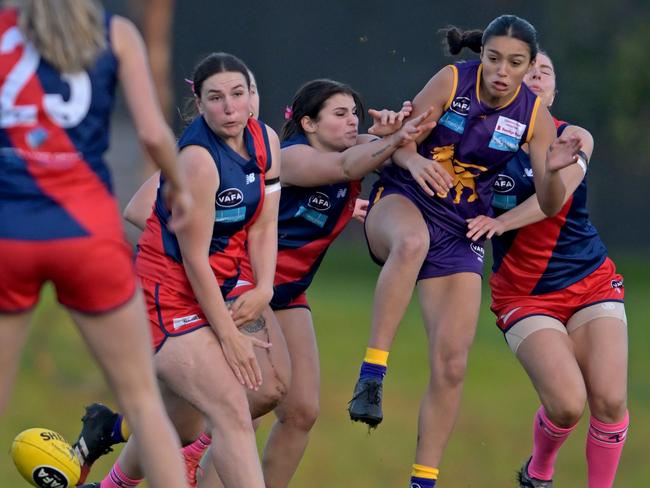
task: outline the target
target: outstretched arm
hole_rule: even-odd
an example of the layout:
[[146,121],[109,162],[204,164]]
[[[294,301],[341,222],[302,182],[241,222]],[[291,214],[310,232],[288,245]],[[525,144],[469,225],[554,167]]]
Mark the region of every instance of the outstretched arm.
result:
[[556,130],[551,116],[546,107],[539,107],[534,127],[534,132],[529,143],[530,157],[533,170],[537,197],[541,208],[545,215],[552,216],[558,213],[567,197],[573,192],[568,192],[560,173],[561,169],[574,164],[578,161],[578,153],[582,148],[580,139],[574,135],[564,134],[556,140]]
[[358,144],[340,152],[332,151],[322,152],[308,145],[300,144],[291,146],[282,150],[282,166],[281,179],[283,184],[305,187],[310,187],[360,179],[376,169],[394,153],[397,148],[414,140],[423,132],[431,129],[432,123],[426,121],[430,114],[431,110],[427,110],[419,116],[410,120],[399,130],[383,139],[376,139],[371,142]]
[[[483,237],[491,238],[495,235],[501,235],[508,231],[520,228],[547,218],[546,214],[542,211],[536,193],[516,207],[502,214],[498,218],[493,218],[483,215],[468,220],[468,229],[467,236],[475,241]],[[584,167],[580,164],[573,164],[559,170],[559,175],[566,190],[562,205],[563,206],[582,181],[586,173],[586,167],[591,157],[594,145],[592,135],[586,130],[577,126],[570,126],[565,129],[563,136],[579,138],[583,149]]]

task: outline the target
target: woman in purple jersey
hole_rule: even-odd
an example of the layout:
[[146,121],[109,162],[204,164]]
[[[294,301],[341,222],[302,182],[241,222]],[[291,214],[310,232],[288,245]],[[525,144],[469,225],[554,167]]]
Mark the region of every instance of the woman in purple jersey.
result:
[[[575,427],[588,403],[591,415],[586,447],[589,488],[612,488],[630,420],[626,408],[627,387],[627,333],[623,283],[588,217],[586,206],[586,173],[593,146],[591,134],[579,127],[559,122],[559,130],[581,138],[583,150],[579,164],[563,168],[560,173],[567,190],[563,208],[556,217],[547,218],[540,208],[531,184],[527,182],[530,163],[523,148],[509,164],[496,182],[502,181],[492,203],[499,217],[480,216],[470,220],[468,237],[477,240],[484,236],[491,238],[495,257],[494,273],[490,280],[493,301],[492,308],[508,344],[528,374],[542,404],[534,417],[532,456],[523,466],[519,476],[520,487],[551,487],[555,461],[560,447]],[[555,73],[552,60],[540,51],[535,65],[523,79],[550,109],[556,93]]]
[[447,30],[450,52],[456,55],[464,46],[480,53],[480,60],[445,67],[432,78],[414,100],[414,116],[433,106],[429,120],[438,121],[435,128],[393,154],[395,165],[384,169],[371,197],[371,206],[366,221],[366,233],[372,256],[383,265],[376,288],[370,341],[349,408],[350,418],[375,426],[382,420],[381,395],[389,349],[417,282],[425,328],[428,336],[431,378],[420,408],[418,444],[410,483],[425,488],[435,486],[439,465],[458,413],[468,353],[475,332],[480,302],[483,247],[466,238],[466,220],[489,209],[493,179],[522,143],[529,143],[540,203],[545,213],[552,215],[560,209],[565,192],[564,184],[558,173],[560,169],[576,162],[580,141],[571,138],[556,140],[552,118],[545,107],[540,107],[536,96],[522,84],[524,75],[534,63],[537,52],[536,32],[529,23],[515,16],[506,15],[493,20],[484,31],[461,32],[454,28]]
[[[131,254],[123,236],[117,205],[111,193],[102,153],[108,140],[108,125],[115,81],[121,82],[140,140],[170,182],[170,197],[181,205],[174,208],[177,216],[190,208],[190,200],[177,171],[173,135],[164,120],[155,96],[141,36],[129,20],[106,14],[96,0],[26,0],[13,2],[17,9],[0,10],[0,82],[2,99],[0,138],[2,142],[0,208],[6,211],[15,202],[32,206],[24,217],[0,218],[0,234],[20,223],[27,229],[42,232],[33,239],[17,239],[24,252],[7,252],[3,245],[10,242],[0,238],[0,276],[3,281],[0,294],[0,412],[5,406],[39,292],[45,281],[53,282],[59,299],[67,307],[141,441],[143,466],[155,487],[187,487],[177,453],[178,441],[163,409],[155,379],[146,316],[133,269]],[[80,215],[80,235],[61,237],[59,221],[34,226],[34,221],[54,207],[65,223]],[[35,173],[26,170],[37,156],[43,160],[67,157],[70,165],[41,164]],[[11,157],[10,137],[15,142],[26,140],[34,152]],[[10,164],[23,179],[16,185],[8,178]],[[37,179],[37,184],[24,185],[28,178]],[[16,276],[15,287],[8,281]]]

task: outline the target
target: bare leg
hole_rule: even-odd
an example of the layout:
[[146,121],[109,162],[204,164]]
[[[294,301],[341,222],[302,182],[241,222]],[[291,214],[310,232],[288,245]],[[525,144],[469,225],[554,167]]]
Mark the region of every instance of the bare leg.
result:
[[603,422],[610,423],[619,422],[624,417],[627,406],[627,328],[623,322],[617,319],[608,317],[603,317],[592,320],[571,332],[570,337],[575,347],[575,354],[586,383],[591,414]]
[[439,465],[445,448],[450,437],[458,415],[469,350],[474,338],[480,305],[481,279],[479,275],[472,273],[460,273],[449,276],[419,281],[419,298],[429,343],[429,356],[431,375],[428,387],[420,406],[416,463],[435,468]]
[[366,231],[372,252],[378,258],[385,261],[377,282],[374,299],[371,333],[368,346],[380,350],[389,351],[397,329],[411,298],[418,274],[429,248],[429,233],[420,211],[405,197],[398,195],[390,195],[377,202],[369,213],[366,220]]
[[0,314],[0,357],[0,415],[4,411],[9,401],[10,395],[17,372],[21,355],[28,333],[32,311],[14,314]]
[[587,393],[582,375],[574,354],[572,342],[568,335],[553,329],[542,329],[528,336],[521,344],[517,352],[517,357],[523,366],[539,396],[548,418],[556,425],[563,428],[567,428],[574,425],[581,417],[585,406]]
[[318,350],[310,310],[303,308],[294,308],[275,312],[278,318],[288,344],[292,368],[292,379],[288,394],[276,409],[277,419],[273,426],[264,450],[263,465],[266,487],[271,488],[287,487],[298,466],[307,446],[310,431],[316,420],[319,410],[319,400],[320,380]]
[[[591,415],[586,445],[586,451],[589,487],[613,487],[626,438],[629,422],[626,405],[627,393],[627,328],[621,319],[610,317],[599,317],[593,319],[571,332],[571,337],[576,347],[576,355],[586,381]],[[583,309],[585,313],[591,312]]]
[[99,316],[94,316],[73,312],[72,315],[80,330],[82,335],[97,359],[127,418],[135,436],[139,439],[141,447],[139,451],[151,487],[186,487],[187,485],[181,459],[177,452],[180,446],[167,416],[164,411],[160,395],[156,383],[151,352],[151,340],[141,297],[138,293],[129,303],[115,311]]
[[534,332],[523,341],[517,351],[517,357],[524,367],[539,395],[542,405],[535,415],[533,422],[533,443],[531,459],[525,468],[528,476],[543,480],[549,480],[553,478],[555,464],[559,450],[572,431],[583,412],[587,394],[581,371],[575,358],[572,341],[565,332],[562,324],[553,318],[541,316],[532,316],[519,323],[525,327],[526,322],[541,325],[548,321],[550,326],[563,327],[559,330],[545,328]]
[[215,441],[211,450],[213,463],[227,488],[264,488],[263,478],[255,441],[246,393],[235,377],[227,363],[220,345],[213,331],[208,328],[202,328],[191,333],[169,339],[156,355],[156,366],[160,377],[167,387],[203,413],[211,426],[211,436]]
[[[264,383],[258,392],[247,391],[248,400],[252,417],[257,418],[267,413],[282,401],[293,383],[293,370],[283,332],[274,313],[269,308],[263,314],[266,324],[266,329],[251,333],[263,341],[271,342],[274,346],[269,350],[256,348],[256,356],[262,372]],[[215,470],[206,461],[209,457],[205,455],[202,465],[205,471],[199,482],[200,488],[220,488],[224,486]],[[256,327],[248,327],[250,331]],[[221,441],[217,438],[215,444]],[[266,481],[266,487],[271,485]]]

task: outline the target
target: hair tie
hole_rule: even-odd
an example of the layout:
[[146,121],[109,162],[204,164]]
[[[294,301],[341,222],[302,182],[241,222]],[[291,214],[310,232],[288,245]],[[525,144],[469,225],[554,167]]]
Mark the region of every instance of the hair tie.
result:
[[293,112],[292,107],[286,105],[284,113],[284,118],[285,120],[289,120],[292,118]]
[[190,79],[186,78],[184,78],[184,81],[188,84],[189,84],[193,92],[195,93],[194,90],[194,81]]

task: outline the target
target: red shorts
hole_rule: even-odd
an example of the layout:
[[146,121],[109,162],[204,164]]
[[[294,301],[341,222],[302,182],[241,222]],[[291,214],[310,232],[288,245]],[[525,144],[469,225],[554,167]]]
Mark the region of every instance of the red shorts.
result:
[[0,313],[14,313],[29,310],[38,302],[40,291],[45,282],[50,281],[54,284],[59,302],[70,309],[86,313],[103,313],[108,312],[128,302],[136,291],[136,281],[131,248],[121,237],[93,236],[43,241],[24,241],[0,239]]
[[202,327],[209,326],[209,322],[203,313],[196,298],[177,291],[163,284],[144,278],[140,277],[147,308],[152,335],[154,350],[159,350],[167,338],[185,334]]
[[528,317],[538,315],[548,316],[556,319],[565,325],[574,314],[584,308],[602,302],[624,302],[623,276],[617,273],[612,259],[606,258],[599,268],[581,280],[561,290],[544,294],[523,296],[508,293],[508,284],[500,282],[494,274],[490,280],[492,291],[492,302],[491,309],[497,317],[497,326],[505,333],[518,322]]
[[[244,259],[241,264],[240,271],[240,275],[237,283],[235,287],[228,295],[228,300],[233,300],[242,294],[254,288],[255,284],[251,268],[248,259]],[[289,302],[280,306],[274,305],[273,297],[270,304],[271,310],[281,310],[295,308],[305,308],[310,309],[305,291]]]

